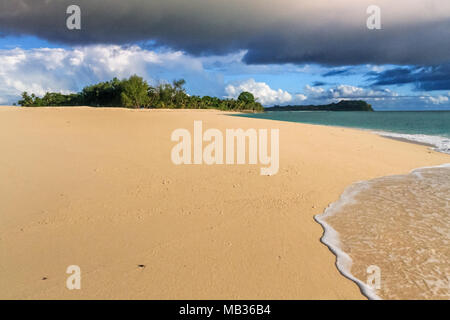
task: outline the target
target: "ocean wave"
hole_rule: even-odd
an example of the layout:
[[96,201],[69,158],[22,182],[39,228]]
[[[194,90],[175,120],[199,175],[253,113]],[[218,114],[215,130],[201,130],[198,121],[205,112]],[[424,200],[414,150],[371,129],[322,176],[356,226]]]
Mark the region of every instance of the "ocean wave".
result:
[[419,134],[410,134],[398,133],[382,131],[371,131],[381,136],[393,138],[409,140],[409,141],[421,143],[430,145],[434,146],[433,150],[440,152],[450,154],[450,138],[439,136]]
[[381,300],[381,299],[372,288],[362,281],[354,276],[350,271],[353,261],[349,255],[341,249],[341,243],[339,233],[325,221],[325,219],[338,213],[344,205],[355,201],[355,196],[369,187],[368,182],[363,182],[355,183],[346,189],[339,199],[339,200],[333,203],[321,214],[314,216],[315,221],[319,223],[323,227],[324,231],[323,235],[320,240],[323,244],[327,246],[336,257],[336,266],[341,274],[357,284],[363,294],[370,300]]
[[[450,293],[448,286],[450,271],[448,263],[450,257],[447,249],[450,235],[450,224],[448,219],[450,212],[448,193],[450,189],[449,175],[450,163],[439,166],[420,168],[412,171],[407,175],[389,176],[356,183],[348,187],[337,201],[331,204],[322,214],[317,215],[313,218],[323,227],[324,233],[321,240],[336,256],[336,265],[341,274],[356,283],[364,295],[371,300],[385,299],[428,299],[449,297]],[[363,281],[368,261],[376,261],[383,269],[383,290],[375,290]]]

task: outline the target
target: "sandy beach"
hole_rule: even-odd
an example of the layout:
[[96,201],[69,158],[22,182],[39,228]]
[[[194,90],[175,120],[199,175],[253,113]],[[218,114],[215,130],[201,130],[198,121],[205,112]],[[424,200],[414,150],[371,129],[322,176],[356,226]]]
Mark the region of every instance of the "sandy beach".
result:
[[[337,199],[349,185],[358,181],[396,174],[405,174],[415,168],[449,163],[450,157],[423,146],[385,138],[359,130],[235,117],[230,113],[208,110],[139,110],[78,107],[74,108],[22,108],[0,107],[0,299],[365,299],[356,284],[342,276],[335,266],[335,256],[319,241],[324,229],[312,218]],[[275,176],[260,176],[260,165],[173,165],[170,156],[175,143],[169,138],[176,128],[192,129],[195,120],[202,120],[204,128],[231,129],[280,129],[280,169]],[[71,265],[79,265],[82,272],[82,289],[69,291],[66,287],[66,268]]]

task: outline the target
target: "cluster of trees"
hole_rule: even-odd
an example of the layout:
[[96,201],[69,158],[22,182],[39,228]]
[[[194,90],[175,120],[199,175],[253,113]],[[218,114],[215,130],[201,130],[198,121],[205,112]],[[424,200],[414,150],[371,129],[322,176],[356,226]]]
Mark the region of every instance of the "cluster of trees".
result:
[[244,110],[259,111],[264,111],[263,106],[255,100],[254,96],[248,92],[241,93],[238,99],[222,99],[206,96],[202,97],[196,96],[189,96],[184,89],[185,80],[177,80],[170,84],[161,84],[155,87],[150,86],[144,79],[136,75],[134,75],[127,79],[120,80],[116,78],[110,81],[100,83],[85,87],[81,92],[75,94],[47,93],[42,97],[24,92],[21,99],[17,104],[28,107],[41,106],[84,106],[107,107],[146,108],[168,108],[191,109],[215,109],[240,111]]

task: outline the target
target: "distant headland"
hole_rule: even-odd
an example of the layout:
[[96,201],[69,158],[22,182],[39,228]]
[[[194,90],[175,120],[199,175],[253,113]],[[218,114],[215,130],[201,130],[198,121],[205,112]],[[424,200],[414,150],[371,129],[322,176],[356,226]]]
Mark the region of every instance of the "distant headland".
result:
[[290,106],[292,105],[284,106],[276,106],[272,107],[264,108],[265,111],[370,111],[374,111],[371,105],[364,101],[360,100],[342,100],[341,102],[324,105],[302,105]]

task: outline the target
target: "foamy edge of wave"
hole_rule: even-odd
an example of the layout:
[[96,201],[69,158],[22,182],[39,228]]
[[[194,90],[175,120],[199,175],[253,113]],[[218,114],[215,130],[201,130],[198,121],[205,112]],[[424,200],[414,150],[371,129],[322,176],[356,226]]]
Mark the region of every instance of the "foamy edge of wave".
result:
[[338,270],[343,276],[356,283],[359,287],[363,295],[364,295],[371,300],[381,300],[381,298],[375,293],[373,289],[359,279],[352,275],[350,271],[353,262],[350,256],[345,252],[341,248],[339,233],[328,224],[324,219],[337,213],[338,213],[340,208],[350,202],[354,201],[354,197],[359,193],[369,187],[368,181],[362,181],[354,184],[347,188],[337,201],[333,203],[321,214],[314,216],[315,221],[319,223],[323,228],[324,232],[320,240],[323,244],[327,246],[336,257],[336,266]]
[[403,139],[415,142],[428,144],[434,146],[433,150],[444,153],[450,154],[450,138],[445,137],[441,136],[430,135],[418,134],[413,134],[399,133],[383,131],[372,131],[372,132],[381,136],[386,137]]
[[[336,257],[336,266],[338,270],[343,276],[357,284],[364,296],[371,300],[382,300],[382,298],[377,295],[374,289],[353,275],[350,271],[353,261],[349,255],[341,249],[341,245],[339,233],[325,221],[325,219],[338,213],[341,208],[354,200],[356,195],[368,189],[373,181],[390,177],[401,176],[406,176],[404,175],[393,175],[354,183],[345,189],[343,193],[336,202],[329,205],[323,213],[314,216],[314,220],[322,226],[324,230],[324,232],[320,240]],[[414,169],[407,174],[418,174],[420,177],[420,171],[422,170],[434,168],[450,168],[450,163],[442,164],[443,165],[423,167]]]

